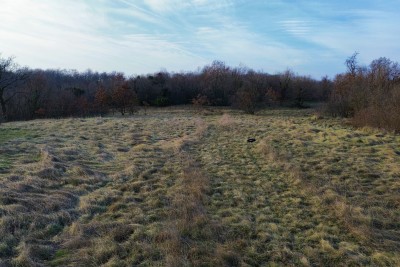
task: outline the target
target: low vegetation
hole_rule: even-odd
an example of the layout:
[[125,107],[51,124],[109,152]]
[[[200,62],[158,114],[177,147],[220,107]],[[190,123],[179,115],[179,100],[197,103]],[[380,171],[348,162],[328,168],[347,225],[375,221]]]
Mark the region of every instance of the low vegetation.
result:
[[[150,108],[133,116],[115,116],[52,120],[48,119],[0,124],[0,266],[396,266],[400,265],[400,166],[400,137],[394,133],[368,128],[357,128],[343,123],[342,119],[324,118],[310,109],[297,110],[280,108],[259,111],[254,115],[247,115],[235,110],[215,108],[204,113],[195,108],[179,108],[157,109]],[[253,144],[246,141],[250,137],[256,140]]]
[[334,80],[334,86],[327,106],[327,110],[330,115],[346,117],[352,118],[353,124],[357,126],[368,126],[400,132],[400,67],[398,63],[384,57],[372,61],[368,67],[360,66],[357,60],[357,53],[346,60],[347,72],[336,76]]

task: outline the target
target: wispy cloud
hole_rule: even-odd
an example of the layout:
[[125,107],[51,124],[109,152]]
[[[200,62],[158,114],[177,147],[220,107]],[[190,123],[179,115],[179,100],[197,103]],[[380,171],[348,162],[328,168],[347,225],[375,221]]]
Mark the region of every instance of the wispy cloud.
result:
[[400,55],[397,44],[400,42],[400,31],[396,28],[400,21],[397,13],[388,11],[381,11],[361,10],[357,9],[344,12],[341,16],[354,16],[347,23],[343,23],[339,20],[335,22],[327,23],[322,22],[320,27],[314,28],[312,32],[306,36],[306,40],[327,48],[336,53],[349,56],[355,51],[360,52],[360,57],[367,63],[376,58],[383,56],[391,57],[398,60]]
[[209,51],[208,58],[217,58],[223,60],[232,65],[244,64],[257,69],[263,69],[269,72],[274,72],[281,71],[289,66],[295,67],[301,64],[305,59],[304,54],[299,50],[286,45],[253,33],[249,32],[246,28],[237,25],[218,28],[220,29],[208,27],[199,28],[196,33],[196,39],[204,51]]
[[292,34],[298,36],[305,36],[305,35],[310,33],[310,30],[311,28],[309,24],[311,24],[309,22],[302,20],[295,20],[291,19],[293,20],[284,20],[279,22],[284,31],[289,32],[287,33]]
[[162,20],[163,18],[157,14],[139,5],[134,1],[124,0],[119,0],[119,2],[124,4],[127,8],[116,7],[109,10],[111,10],[117,14],[127,16],[127,18],[125,19],[134,20],[132,21],[138,20],[158,25],[162,25]]
[[188,0],[184,1],[178,0],[143,0],[144,2],[151,10],[162,13],[174,11],[178,11],[183,9],[194,8],[206,8],[210,10],[214,10],[227,7],[233,5],[233,1],[225,0],[214,1],[212,0]]
[[355,51],[360,52],[360,59],[366,63],[383,55],[399,61],[400,53],[397,45],[400,41],[399,27],[400,19],[396,11],[400,9],[400,2],[388,1],[386,5],[371,1],[364,2],[362,9],[353,1],[324,2],[311,0],[302,0],[295,2],[284,0],[265,1],[225,0],[218,1],[206,0],[118,0],[114,1],[98,0],[69,1],[65,0],[0,0],[0,54],[17,56],[17,61],[24,65],[43,68],[75,68],[81,70],[91,68],[101,71],[123,71],[128,74],[152,72],[164,68],[174,71],[195,69],[216,59],[220,59],[231,65],[244,64],[250,67],[271,72],[280,71],[289,67],[302,74],[310,74],[317,77],[326,74],[332,75],[343,70],[343,60]]

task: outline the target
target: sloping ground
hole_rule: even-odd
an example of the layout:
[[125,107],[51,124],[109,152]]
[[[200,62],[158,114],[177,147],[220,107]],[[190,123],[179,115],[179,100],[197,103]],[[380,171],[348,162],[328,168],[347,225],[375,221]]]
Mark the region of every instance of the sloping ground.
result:
[[[173,112],[151,111],[149,115],[123,118],[103,118],[47,120],[3,124],[0,128],[0,265],[39,266],[297,266],[396,266],[400,264],[400,136],[370,130],[355,130],[334,119],[320,119],[311,115],[310,111],[280,110],[267,111],[257,116],[249,116],[230,111],[223,115],[196,116],[192,111],[174,109]],[[247,137],[256,137],[256,142],[248,144]]]

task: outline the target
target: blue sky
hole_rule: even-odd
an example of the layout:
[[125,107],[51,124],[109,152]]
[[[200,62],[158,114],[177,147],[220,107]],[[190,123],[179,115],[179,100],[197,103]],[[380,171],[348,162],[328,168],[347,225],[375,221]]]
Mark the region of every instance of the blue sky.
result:
[[273,0],[119,0],[0,0],[0,52],[2,57],[14,56],[20,65],[44,69],[51,68],[104,71],[121,71],[128,75],[150,73],[165,70],[174,72],[195,70],[218,59],[230,66],[243,66],[275,74],[288,68],[301,75],[310,75],[316,78],[326,75],[330,77],[345,70],[344,61],[357,50],[360,63],[368,64],[374,59],[384,56],[400,62],[400,0],[395,0],[350,0],[325,1],[305,0],[293,1]]

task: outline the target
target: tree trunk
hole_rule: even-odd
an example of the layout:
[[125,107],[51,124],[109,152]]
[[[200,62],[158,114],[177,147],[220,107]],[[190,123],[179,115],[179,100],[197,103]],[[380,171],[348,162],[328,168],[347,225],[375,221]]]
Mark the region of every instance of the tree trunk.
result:
[[2,94],[0,94],[0,103],[3,117],[6,122],[7,120],[7,113],[6,104]]

